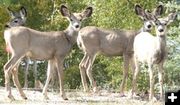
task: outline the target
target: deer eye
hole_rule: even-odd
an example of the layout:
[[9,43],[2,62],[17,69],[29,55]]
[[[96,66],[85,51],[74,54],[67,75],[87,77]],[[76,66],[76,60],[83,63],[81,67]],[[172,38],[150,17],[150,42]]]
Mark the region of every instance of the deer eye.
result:
[[16,20],[13,22],[18,23],[18,21]]
[[158,25],[157,21],[155,24],[156,25]]
[[167,25],[167,23],[164,23],[164,25]]
[[82,19],[78,20],[81,21],[82,21]]
[[70,21],[73,21],[73,19],[70,19]]

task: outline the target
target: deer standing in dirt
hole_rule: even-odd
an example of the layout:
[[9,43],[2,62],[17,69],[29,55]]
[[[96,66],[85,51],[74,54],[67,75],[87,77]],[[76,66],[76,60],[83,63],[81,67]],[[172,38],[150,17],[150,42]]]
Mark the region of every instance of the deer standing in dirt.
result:
[[[93,91],[95,92],[97,91],[97,87],[92,75],[92,66],[95,59],[97,53],[104,54],[102,55],[109,56],[123,56],[124,67],[123,72],[123,77],[120,88],[121,96],[124,96],[124,86],[128,75],[129,63],[131,64],[132,70],[134,70],[134,63],[132,58],[133,54],[133,47],[134,37],[139,33],[143,31],[150,31],[152,27],[151,22],[152,21],[149,17],[149,13],[144,10],[140,5],[136,5],[135,7],[135,11],[137,15],[141,17],[141,18],[144,22],[144,26],[139,30],[135,31],[136,30],[113,30],[105,29],[93,26],[89,26],[82,28],[79,32],[78,38],[77,39],[77,43],[80,49],[82,49],[84,53],[84,56],[79,65],[81,76],[84,91],[88,91],[88,87],[86,79],[86,73],[90,81],[91,86],[93,87]],[[159,8],[163,5],[159,5],[156,9],[156,12],[158,12]]]
[[[154,26],[155,24],[156,36],[154,36],[151,34],[147,32],[142,32],[137,35],[134,40],[134,55],[135,67],[135,71],[132,84],[133,84],[132,89],[133,87],[132,92],[136,90],[136,81],[139,71],[139,62],[146,63],[147,63],[148,67],[149,76],[150,80],[150,91],[149,100],[155,99],[154,98],[154,75],[153,66],[156,64],[158,67],[158,73],[160,88],[160,99],[163,99],[163,77],[164,69],[163,65],[167,54],[166,47],[166,37],[167,29],[166,29],[169,24],[175,20],[177,14],[175,13],[170,13],[167,17],[159,19],[157,18],[157,14],[153,15],[155,14],[152,15]],[[132,94],[133,96],[133,93]]]
[[[19,12],[12,11],[9,7],[8,10],[8,11],[11,17],[10,21],[5,25],[6,29],[9,28],[19,26],[24,26],[26,22],[27,14],[27,9],[26,11],[25,7],[22,6],[19,11]],[[30,59],[26,57],[22,60],[25,62],[25,69],[24,74],[25,72],[25,79],[24,77],[25,81],[24,86],[26,89],[28,86],[28,77],[29,65],[30,65],[29,63]],[[37,79],[37,63],[38,62],[34,61],[34,66],[33,70],[35,79],[35,87],[36,89],[36,84],[38,80]],[[6,49],[8,53],[8,61],[9,59],[9,53],[12,53],[8,51],[10,50],[7,48],[9,48],[7,45]],[[17,69],[19,67],[19,63],[18,66],[14,69]]]
[[[13,77],[14,82],[20,93],[23,99],[27,99],[27,98],[22,90],[21,86],[20,86],[18,78],[17,69],[12,69],[19,63],[23,57],[28,57],[32,59],[41,60],[48,60],[48,68],[47,73],[48,71],[47,81],[50,77],[50,72],[54,69],[56,69],[58,73],[59,82],[60,86],[60,94],[63,99],[66,100],[68,99],[65,94],[64,90],[63,81],[63,62],[65,57],[76,42],[77,34],[80,29],[82,20],[86,19],[86,18],[91,16],[92,12],[92,7],[87,7],[83,12],[79,13],[71,13],[68,8],[64,5],[61,5],[60,10],[61,14],[69,20],[69,25],[67,29],[62,31],[42,32],[34,30],[30,28],[20,26],[18,27],[13,27],[4,31],[4,38],[7,45],[8,43],[12,55],[9,61],[4,65],[5,83],[5,88],[7,93],[7,97],[12,100],[14,100],[14,98],[11,92],[10,81],[11,74],[12,74],[14,78]],[[48,91],[44,91],[47,87],[45,86],[43,91],[46,96]]]

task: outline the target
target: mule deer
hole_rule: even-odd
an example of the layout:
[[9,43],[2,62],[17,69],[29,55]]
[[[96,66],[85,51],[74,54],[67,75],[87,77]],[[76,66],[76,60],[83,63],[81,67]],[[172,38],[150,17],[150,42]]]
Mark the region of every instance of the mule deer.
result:
[[[39,60],[48,60],[48,69],[49,73],[52,69],[56,68],[58,72],[59,81],[60,87],[60,93],[61,97],[65,100],[67,100],[67,98],[64,91],[63,82],[63,61],[66,55],[70,50],[72,46],[76,41],[77,35],[76,35],[79,30],[81,26],[81,21],[85,19],[90,16],[91,16],[92,12],[92,7],[87,7],[83,12],[79,13],[71,13],[68,8],[64,5],[61,5],[60,11],[62,15],[68,19],[70,23],[67,29],[63,31],[49,32],[42,32],[38,31],[25,27],[20,26],[18,27],[13,27],[9,29],[5,30],[4,34],[5,42],[9,44],[10,50],[12,53],[11,59],[4,65],[5,83],[5,88],[9,99],[14,100],[14,98],[11,92],[10,83],[10,77],[12,73],[15,78],[16,82],[15,80],[14,82],[17,86],[22,97],[22,98],[26,99],[26,97],[24,93],[21,89],[21,87],[17,78],[18,78],[17,72],[18,70],[14,71],[14,69],[13,69],[24,56],[34,59]],[[47,81],[48,79],[50,77],[47,77]]]
[[[147,63],[150,80],[150,91],[149,100],[154,99],[154,78],[153,69],[153,65],[157,64],[158,66],[158,72],[160,88],[160,99],[163,99],[163,75],[164,69],[163,65],[165,60],[166,54],[166,34],[167,28],[166,30],[167,25],[168,25],[175,20],[176,16],[176,13],[171,13],[166,17],[161,19],[157,19],[156,15],[152,15],[152,16],[154,20],[155,28],[156,32],[156,36],[154,36],[147,32],[142,32],[137,35],[134,40],[134,53],[135,69],[136,67],[135,71],[132,84],[133,84],[132,89],[133,87],[132,92],[135,90],[136,90],[136,79],[138,75],[139,71],[139,62],[146,63]],[[133,96],[133,93],[132,94]]]
[[[25,7],[22,6],[19,11],[19,12],[12,11],[9,7],[8,10],[9,14],[11,17],[10,21],[4,26],[7,28],[9,28],[19,26],[24,26],[26,22],[27,15],[27,11]],[[25,81],[24,86],[26,89],[28,86],[28,77],[27,79],[29,67],[30,63],[29,65],[30,59],[26,57],[24,59],[23,57],[23,61],[25,62],[25,69],[24,74],[25,72],[25,79],[24,77]],[[35,78],[35,85],[38,80],[37,79],[36,73],[37,75],[36,71],[37,73],[37,63],[38,62],[34,61],[34,66],[33,70]],[[7,53],[8,51],[8,61],[9,59],[9,53],[12,53],[10,52],[9,52],[9,48],[7,44],[6,49]],[[19,65],[18,63],[18,66],[15,68],[13,69],[17,69]]]
[[[96,55],[98,52],[104,55],[109,56],[123,56],[124,66],[123,75],[123,79],[121,83],[120,92],[121,90],[121,95],[124,96],[124,85],[128,75],[129,63],[131,64],[132,70],[134,70],[134,64],[132,59],[133,51],[133,47],[134,37],[139,33],[142,31],[150,31],[151,29],[151,20],[149,17],[149,13],[144,10],[140,5],[136,5],[135,7],[135,11],[137,15],[141,17],[141,18],[144,22],[144,26],[139,30],[136,31],[132,30],[110,30],[97,27],[93,26],[88,26],[81,29],[78,36],[77,41],[79,48],[83,50],[84,54],[84,56],[82,60],[79,65],[81,76],[82,82],[84,89],[84,91],[88,91],[88,89],[85,72],[86,72],[87,75],[90,81],[91,86],[93,86],[93,91],[96,92],[97,88],[96,89],[96,84],[93,78],[92,73],[92,66],[95,59]],[[156,12],[157,12],[161,9],[158,9],[163,5],[161,5],[156,8]]]

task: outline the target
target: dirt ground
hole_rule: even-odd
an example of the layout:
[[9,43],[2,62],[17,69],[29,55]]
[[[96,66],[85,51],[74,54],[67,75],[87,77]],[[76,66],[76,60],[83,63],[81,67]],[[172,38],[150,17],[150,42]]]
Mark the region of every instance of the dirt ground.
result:
[[28,98],[28,100],[22,100],[19,94],[15,88],[12,89],[12,93],[16,100],[15,101],[11,101],[6,98],[5,97],[5,91],[3,87],[1,87],[0,90],[0,104],[3,105],[55,105],[59,104],[64,105],[163,105],[163,103],[158,101],[153,102],[145,101],[141,99],[131,99],[127,97],[120,97],[118,93],[112,93],[105,91],[101,91],[100,93],[96,94],[89,94],[78,91],[72,92],[66,92],[66,94],[69,100],[66,101],[62,100],[57,92],[48,92],[49,100],[44,100],[41,92],[39,91],[28,90],[24,90],[25,93]]

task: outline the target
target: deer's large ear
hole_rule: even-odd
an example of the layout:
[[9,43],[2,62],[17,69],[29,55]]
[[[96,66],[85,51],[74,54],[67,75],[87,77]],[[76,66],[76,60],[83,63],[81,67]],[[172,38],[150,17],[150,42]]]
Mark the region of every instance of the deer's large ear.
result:
[[156,17],[160,17],[160,15],[162,15],[164,7],[163,9],[163,5],[160,5],[155,8],[157,9],[154,9],[153,13]]
[[16,17],[15,16],[14,10],[13,12],[8,6],[7,10],[9,14],[11,17],[12,18]]
[[145,12],[140,5],[136,4],[135,7],[135,13],[140,16],[144,16]]
[[24,6],[23,5],[20,9],[20,14],[22,18],[26,18],[27,16],[27,12]]
[[82,13],[83,18],[86,18],[91,16],[93,11],[93,8],[92,7],[89,7],[85,8],[85,9]]
[[172,23],[177,17],[177,13],[176,12],[172,12],[168,15],[167,20],[168,18],[168,24]]
[[62,16],[69,17],[70,15],[70,13],[68,9],[65,5],[61,5],[60,10],[60,11],[62,15]]
[[138,4],[136,4],[135,7],[135,13],[143,20],[147,18],[145,12],[145,10]]

